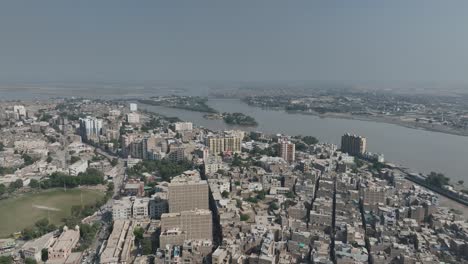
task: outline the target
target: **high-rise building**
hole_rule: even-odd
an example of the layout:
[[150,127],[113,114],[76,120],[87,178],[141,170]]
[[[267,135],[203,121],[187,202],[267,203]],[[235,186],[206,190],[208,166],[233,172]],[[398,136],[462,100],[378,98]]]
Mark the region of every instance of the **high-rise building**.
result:
[[135,103],[130,103],[129,108],[130,106],[130,111],[132,112],[136,112],[138,108],[137,104]]
[[199,175],[182,175],[173,178],[171,182],[168,186],[168,191],[169,213],[175,213],[197,209],[209,209],[208,192],[208,184],[206,180],[201,180]]
[[241,152],[241,148],[242,138],[236,135],[217,135],[215,136],[211,136],[207,137],[206,141],[206,145],[208,146],[210,153],[217,155],[222,152],[230,151],[236,153],[237,153]]
[[366,138],[361,136],[353,135],[346,133],[346,134],[342,136],[341,145],[341,149],[342,151],[351,155],[361,155],[365,153],[366,151]]
[[185,240],[212,240],[213,237],[212,232],[212,215],[210,210],[202,209],[186,211],[176,213],[169,213],[161,215],[161,224],[160,247],[163,248],[168,244],[175,245],[182,245]]
[[138,113],[129,113],[126,115],[126,119],[129,124],[136,124],[140,122],[140,117]]
[[284,139],[280,141],[279,148],[279,154],[281,158],[288,162],[294,162],[295,160],[295,144],[291,142],[286,139]]
[[193,128],[193,124],[190,122],[178,122],[174,123],[174,130],[177,131],[191,131]]
[[26,110],[24,106],[22,105],[14,105],[13,108],[14,113],[16,114],[18,118],[22,117],[26,117]]
[[84,118],[80,118],[80,133],[81,135],[84,140],[94,140],[98,139],[101,134],[101,133],[103,126],[103,121],[100,119],[96,119],[98,118],[87,116],[89,117]]

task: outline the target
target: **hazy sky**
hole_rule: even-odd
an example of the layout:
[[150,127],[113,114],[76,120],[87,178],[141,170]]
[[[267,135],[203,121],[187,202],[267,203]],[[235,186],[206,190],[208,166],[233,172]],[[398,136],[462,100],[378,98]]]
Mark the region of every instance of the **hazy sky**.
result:
[[0,81],[128,81],[151,80],[232,80],[236,81],[291,80],[386,81],[433,81],[468,82],[468,1],[418,0],[368,0],[317,1],[311,0],[274,0],[258,1],[254,0],[212,1],[197,0],[175,1],[64,0],[51,1],[47,0],[2,0],[0,4]]

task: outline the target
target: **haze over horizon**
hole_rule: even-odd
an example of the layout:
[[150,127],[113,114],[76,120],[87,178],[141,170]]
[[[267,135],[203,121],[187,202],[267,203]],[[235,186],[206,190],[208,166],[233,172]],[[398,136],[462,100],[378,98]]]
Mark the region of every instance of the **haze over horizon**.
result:
[[65,82],[177,80],[281,81],[314,80],[338,82],[380,82],[467,83],[468,48],[468,1],[421,1],[275,1],[140,1],[136,2],[116,1],[20,1],[2,1],[0,12],[0,35],[2,39],[0,46],[0,82]]

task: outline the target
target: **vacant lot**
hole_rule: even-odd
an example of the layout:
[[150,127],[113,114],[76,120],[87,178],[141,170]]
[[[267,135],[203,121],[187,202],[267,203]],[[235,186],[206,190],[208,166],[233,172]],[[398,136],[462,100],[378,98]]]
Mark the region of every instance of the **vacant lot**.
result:
[[69,216],[73,205],[81,205],[81,198],[84,205],[93,203],[103,197],[106,193],[95,190],[88,190],[70,189],[65,191],[62,189],[54,189],[39,193],[22,195],[18,197],[2,200],[0,200],[0,237],[5,237],[15,232],[20,231],[26,227],[31,226],[38,220],[42,218],[49,218],[50,222],[59,225],[63,218]]

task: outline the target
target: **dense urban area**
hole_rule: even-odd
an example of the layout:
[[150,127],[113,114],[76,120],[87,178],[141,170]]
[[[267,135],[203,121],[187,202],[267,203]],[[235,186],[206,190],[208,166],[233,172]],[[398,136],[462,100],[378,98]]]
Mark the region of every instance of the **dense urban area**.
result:
[[468,136],[468,96],[464,94],[453,93],[435,94],[430,94],[426,92],[400,93],[393,91],[385,91],[350,89],[310,89],[306,91],[298,89],[267,91],[257,87],[250,90],[243,89],[230,93],[221,94],[218,92],[213,95],[217,96],[240,97],[249,105],[267,108],[279,109],[294,113],[308,114],[344,118],[351,118],[391,123],[408,127],[419,128],[440,132]]
[[[64,263],[68,264],[93,263],[216,263],[282,264],[291,263],[343,264],[360,263],[468,263],[468,227],[467,218],[468,192],[463,181],[453,182],[441,173],[415,174],[386,162],[382,154],[367,152],[367,137],[343,131],[340,146],[319,142],[312,134],[300,136],[236,130],[214,131],[194,125],[189,121],[140,110],[136,102],[180,108],[221,115],[226,123],[255,125],[255,120],[240,114],[219,113],[207,105],[205,98],[169,96],[134,101],[70,98],[28,102],[6,101],[0,103],[0,263]],[[354,115],[396,117],[402,122],[443,126],[453,131],[466,130],[468,119],[466,104],[452,103],[449,99],[435,102],[427,98],[384,96],[377,94],[351,94],[337,97],[330,93],[307,97],[251,96],[245,98],[249,104],[265,107],[276,107],[292,111],[324,113],[350,113]],[[441,206],[441,199],[449,200]]]

